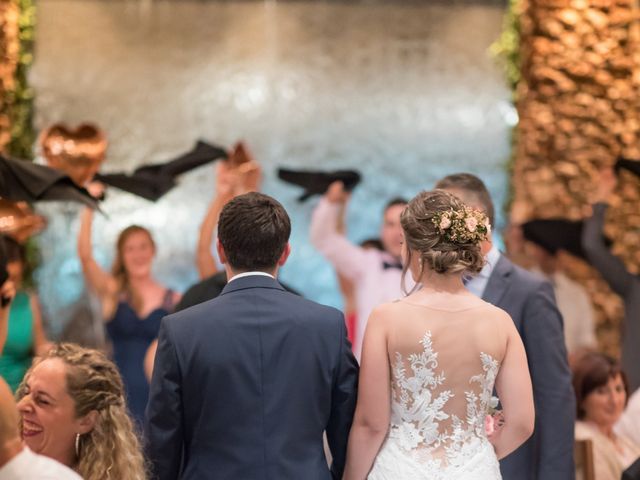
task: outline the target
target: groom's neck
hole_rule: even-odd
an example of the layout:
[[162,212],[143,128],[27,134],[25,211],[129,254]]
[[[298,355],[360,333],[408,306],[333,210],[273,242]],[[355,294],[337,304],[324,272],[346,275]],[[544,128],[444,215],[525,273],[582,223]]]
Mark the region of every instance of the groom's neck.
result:
[[227,264],[224,265],[226,271],[227,279],[230,279],[237,275],[244,273],[253,272],[259,272],[266,273],[275,277],[277,277],[278,267],[270,269],[235,269]]

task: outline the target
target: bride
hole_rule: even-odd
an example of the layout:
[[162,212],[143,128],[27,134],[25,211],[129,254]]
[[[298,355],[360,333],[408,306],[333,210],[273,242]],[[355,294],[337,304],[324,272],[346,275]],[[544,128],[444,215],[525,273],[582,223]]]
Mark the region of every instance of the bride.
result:
[[[407,206],[401,220],[404,232],[403,259],[404,268],[423,288],[414,290],[402,300],[380,306],[371,314],[364,339],[357,406],[350,437],[344,478],[348,480],[440,480],[492,480],[501,478],[498,460],[512,452],[532,434],[534,422],[532,388],[523,344],[509,315],[466,291],[463,281],[465,275],[479,273],[484,263],[479,244],[489,233],[488,221],[483,213],[467,208],[453,195],[440,190],[419,193]],[[497,399],[491,396],[495,385],[503,410],[496,414]]]

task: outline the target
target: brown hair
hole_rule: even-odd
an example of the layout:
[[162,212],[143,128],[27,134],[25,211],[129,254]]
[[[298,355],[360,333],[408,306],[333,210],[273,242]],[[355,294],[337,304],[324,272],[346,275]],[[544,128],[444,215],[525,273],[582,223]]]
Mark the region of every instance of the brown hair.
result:
[[75,403],[76,417],[82,417],[93,411],[97,411],[98,415],[93,431],[80,436],[79,457],[75,469],[85,480],[117,480],[121,479],[142,480],[146,479],[146,470],[138,438],[135,434],[132,422],[126,410],[123,382],[115,364],[106,358],[104,354],[96,350],[84,348],[74,344],[62,343],[56,345],[43,356],[35,360],[17,391],[18,400],[25,396],[25,382],[34,366],[48,359],[61,359],[67,367],[66,375],[67,391]]
[[147,235],[155,251],[156,246],[151,233],[148,229],[138,225],[131,225],[123,230],[119,235],[116,245],[116,257],[112,266],[112,274],[116,280],[118,287],[117,295],[124,293],[128,298],[134,310],[138,311],[142,306],[140,296],[131,288],[129,277],[124,264],[124,258],[123,251],[125,243],[130,236],[136,233],[143,233]]
[[474,203],[481,205],[489,220],[489,224],[493,227],[495,224],[495,209],[490,194],[482,180],[476,176],[468,173],[458,173],[449,175],[438,181],[435,187],[437,189],[442,189],[446,190],[453,189],[459,190],[466,194],[466,198],[461,199],[463,202]]
[[572,364],[573,381],[573,385],[576,398],[576,413],[579,420],[584,418],[586,413],[582,407],[582,405],[589,394],[598,388],[607,384],[610,378],[615,378],[619,373],[623,382],[627,398],[628,400],[629,392],[629,387],[627,378],[619,362],[614,358],[602,353],[596,352],[590,352],[582,355]]
[[451,211],[463,211],[465,207],[461,200],[449,193],[442,190],[422,191],[409,202],[401,217],[401,223],[404,233],[408,257],[403,270],[403,282],[411,262],[412,250],[419,253],[421,261],[421,268],[420,277],[424,272],[425,264],[436,273],[443,274],[468,272],[469,273],[479,273],[484,265],[484,259],[481,252],[479,242],[453,242],[440,232],[434,220],[441,213]]
[[291,226],[289,217],[283,206],[272,197],[256,192],[251,192],[236,197],[227,203],[220,213],[218,228],[218,238],[222,245],[229,264],[234,270],[241,271],[266,270],[273,269],[276,265],[285,248],[290,236]]

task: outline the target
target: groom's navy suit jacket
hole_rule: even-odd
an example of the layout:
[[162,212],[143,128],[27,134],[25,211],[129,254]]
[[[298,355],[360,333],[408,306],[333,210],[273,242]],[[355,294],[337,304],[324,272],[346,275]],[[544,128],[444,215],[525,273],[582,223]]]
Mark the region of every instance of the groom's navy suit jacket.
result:
[[509,313],[512,318],[525,346],[533,388],[536,420],[533,436],[519,448],[500,462],[503,480],[575,480],[573,452],[576,408],[564,338],[562,317],[557,308],[552,287],[549,282],[520,268],[501,255],[490,276],[482,298]]
[[[345,462],[347,441],[356,402],[358,368],[347,339],[343,315],[338,310],[317,304],[286,291],[271,277],[253,275],[235,279],[228,283],[219,297],[166,317],[162,321],[147,411],[146,428],[147,450],[155,479],[260,480],[322,480],[341,477]],[[323,447],[324,430],[333,456],[333,467],[329,470]]]

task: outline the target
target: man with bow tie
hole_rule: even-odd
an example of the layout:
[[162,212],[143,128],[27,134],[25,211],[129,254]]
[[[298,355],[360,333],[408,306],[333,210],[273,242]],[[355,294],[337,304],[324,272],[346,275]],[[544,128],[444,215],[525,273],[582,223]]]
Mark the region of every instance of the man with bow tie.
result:
[[[310,231],[311,242],[329,261],[338,273],[353,283],[355,292],[356,308],[356,317],[353,347],[354,355],[359,359],[367,320],[373,308],[382,303],[388,302],[402,297],[402,266],[400,258],[403,235],[399,217],[406,205],[406,200],[397,198],[389,202],[384,209],[380,237],[384,250],[361,247],[350,242],[338,227],[341,214],[349,198],[349,193],[345,191],[343,183],[338,181],[332,184],[317,206],[312,215]],[[409,273],[405,279],[405,287],[410,290],[414,284]]]

